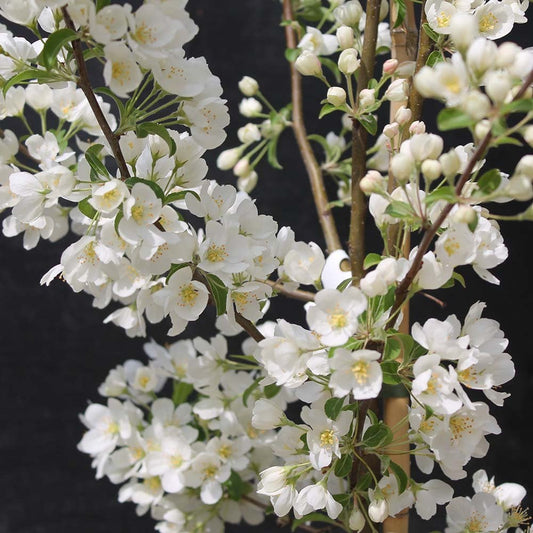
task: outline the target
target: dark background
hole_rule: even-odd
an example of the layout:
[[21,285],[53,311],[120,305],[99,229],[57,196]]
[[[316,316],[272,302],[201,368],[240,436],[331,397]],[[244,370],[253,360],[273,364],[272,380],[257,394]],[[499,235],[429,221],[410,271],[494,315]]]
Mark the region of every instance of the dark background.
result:
[[[0,428],[0,533],[149,532],[154,527],[151,518],[136,518],[132,504],[118,504],[117,488],[106,480],[95,481],[89,458],[75,449],[84,429],[77,416],[85,410],[88,400],[101,401],[96,390],[111,368],[129,358],[143,359],[142,339],[128,339],[118,327],[101,324],[108,311],[93,310],[89,296],[73,293],[67,285],[57,281],[49,288],[38,286],[41,275],[58,262],[66,243],[41,243],[36,250],[25,252],[20,238],[0,238]],[[533,385],[530,341],[532,289],[530,281],[529,250],[532,233],[530,224],[503,224],[502,230],[511,257],[494,272],[502,281],[500,288],[480,281],[467,267],[460,270],[468,279],[468,291],[450,290],[439,294],[448,303],[445,311],[419,296],[414,303],[414,321],[456,313],[461,320],[473,301],[487,301],[486,316],[499,320],[510,341],[509,352],[513,355],[519,376],[504,388],[513,393],[503,409],[491,408],[503,429],[503,435],[489,437],[492,446],[486,459],[472,461],[470,472],[482,467],[499,482],[513,481],[528,485],[532,464],[530,452],[531,396]],[[190,49],[190,55],[205,55],[213,72],[221,77],[233,116],[225,148],[236,145],[236,129],[247,121],[235,112],[240,98],[236,82],[245,74],[258,78],[263,92],[278,107],[287,104],[289,93],[282,29],[278,25],[281,7],[276,0],[193,0],[189,11],[201,29]],[[308,186],[289,131],[283,137],[279,156],[285,171],[271,171],[266,165],[259,168],[260,182],[254,194],[261,212],[273,215],[280,225],[292,225],[299,240],[322,242]],[[210,335],[213,329],[208,314],[186,331],[186,336]],[[519,150],[499,151],[494,164],[511,167],[519,159]],[[422,533],[445,526],[441,517],[429,524],[414,519],[410,531]],[[291,303],[283,312],[290,321],[302,320],[302,310]],[[525,46],[533,25],[518,26],[515,38]],[[212,163],[209,177],[233,183],[232,173],[220,173]],[[306,79],[304,87],[319,98],[323,97],[318,81]],[[316,108],[308,106],[309,131],[317,131]],[[457,485],[456,495],[471,495],[468,480]],[[339,225],[343,239],[347,237],[347,213],[339,216]],[[160,342],[164,341],[164,327],[148,331]],[[379,251],[379,241],[372,234],[368,251]],[[283,302],[274,302],[273,309],[280,316]]]

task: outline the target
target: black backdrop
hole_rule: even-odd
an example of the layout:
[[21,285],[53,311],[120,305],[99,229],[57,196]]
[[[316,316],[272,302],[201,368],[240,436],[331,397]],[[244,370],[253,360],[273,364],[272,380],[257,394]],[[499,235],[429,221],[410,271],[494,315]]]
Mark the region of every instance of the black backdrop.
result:
[[[101,324],[106,312],[92,309],[89,297],[75,293],[58,281],[48,288],[38,286],[41,275],[58,262],[64,243],[42,244],[30,253],[23,250],[20,237],[12,239],[0,238],[0,337],[0,533],[151,532],[154,522],[148,518],[136,518],[132,504],[119,504],[116,498],[117,488],[105,480],[95,481],[89,458],[75,449],[84,429],[77,418],[89,401],[100,401],[96,391],[109,369],[128,358],[142,358],[142,340],[130,340],[117,327]],[[414,320],[424,320],[431,315],[442,318],[454,312],[462,319],[470,304],[480,299],[488,303],[486,315],[498,319],[511,341],[509,349],[517,365],[518,377],[505,388],[513,393],[503,409],[494,410],[504,434],[490,437],[491,447],[486,460],[474,460],[470,471],[483,467],[499,481],[514,481],[528,485],[532,464],[530,452],[530,392],[533,387],[530,354],[531,269],[528,263],[532,231],[529,225],[504,224],[502,229],[511,257],[494,272],[503,280],[500,287],[491,286],[468,274],[468,293],[453,289],[440,295],[448,302],[444,311],[422,297],[414,301]],[[205,55],[213,71],[221,77],[233,118],[226,147],[236,145],[236,129],[246,122],[235,112],[240,98],[236,83],[244,73],[259,79],[262,90],[277,107],[286,104],[289,94],[282,30],[279,26],[280,6],[276,0],[191,0],[191,13],[201,30],[190,49],[190,55]],[[261,212],[272,214],[280,225],[292,225],[299,240],[313,240],[322,243],[306,179],[290,133],[285,133],[279,158],[286,169],[282,172],[259,168],[260,182],[254,194]],[[212,334],[211,320],[207,317],[186,330],[188,336]],[[512,166],[519,158],[517,149],[500,151],[494,161]],[[414,519],[412,531],[423,533],[444,526],[441,516],[430,525]],[[231,173],[220,173],[212,163],[209,177],[232,183]],[[303,313],[293,304],[283,311],[290,320],[301,320]],[[531,34],[532,24],[518,27],[518,39],[524,45]],[[305,88],[320,97],[321,86],[314,80],[305,80]],[[316,109],[308,106],[309,131],[316,130]],[[347,216],[339,215],[342,238],[347,238]],[[164,340],[164,327],[149,330],[159,342]],[[461,483],[455,494],[470,494],[469,482]],[[375,235],[369,235],[374,251],[380,251]],[[273,309],[279,312],[282,302],[274,302]]]

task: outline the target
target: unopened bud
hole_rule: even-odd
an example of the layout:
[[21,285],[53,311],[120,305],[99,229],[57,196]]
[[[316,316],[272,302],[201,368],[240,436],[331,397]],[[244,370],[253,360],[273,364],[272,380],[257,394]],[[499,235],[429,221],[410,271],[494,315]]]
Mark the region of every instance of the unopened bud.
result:
[[261,134],[259,129],[257,125],[252,123],[249,123],[244,126],[238,129],[237,135],[240,141],[245,144],[258,141],[261,139]]
[[407,97],[408,85],[407,81],[403,79],[397,79],[392,82],[387,89],[385,93],[384,97],[390,101],[395,102],[400,102],[406,100]]
[[339,69],[343,74],[348,75],[352,74],[359,68],[360,62],[356,49],[350,48],[349,49],[343,50],[340,55],[338,61],[338,65]]
[[421,170],[427,182],[431,182],[440,177],[442,171],[442,167],[439,161],[432,159],[428,159],[423,161],[421,166]]
[[529,154],[523,156],[518,163],[515,170],[515,174],[522,174],[526,176],[533,181],[533,155]]
[[449,28],[450,30],[450,35],[457,49],[463,51],[467,49],[477,34],[477,22],[475,16],[465,12],[458,10],[452,17]]
[[252,170],[252,169],[247,158],[241,158],[236,164],[233,169],[233,172],[236,176],[241,177],[247,176]]
[[491,71],[485,77],[485,90],[489,97],[496,103],[503,102],[512,87],[511,79],[508,73],[500,71]]
[[452,149],[448,152],[440,156],[439,161],[441,163],[442,169],[444,176],[449,177],[455,176],[459,171],[461,167],[461,161],[455,150]]
[[243,176],[239,176],[237,180],[237,186],[238,190],[249,193],[254,189],[257,183],[258,179],[258,174],[254,171],[250,171],[247,175]]
[[395,122],[386,125],[383,130],[383,134],[390,139],[391,139],[398,135],[399,131],[399,124]]
[[386,74],[391,75],[395,72],[397,68],[399,63],[397,59],[389,59],[384,62],[383,67],[383,73]]
[[389,507],[387,501],[384,499],[380,499],[371,501],[368,510],[369,517],[373,522],[380,523],[384,521],[387,517],[389,513]]
[[459,223],[463,223],[467,225],[473,224],[477,221],[478,216],[477,212],[471,206],[467,205],[462,205],[458,207],[453,216],[453,221]]
[[374,193],[379,193],[384,191],[385,185],[385,180],[379,172],[374,170],[370,170],[360,181],[359,186],[362,191],[367,195]]
[[254,96],[258,92],[259,88],[258,82],[254,78],[247,76],[245,76],[239,81],[238,86],[240,90],[244,95],[249,97]]
[[489,98],[484,94],[478,91],[470,91],[463,99],[462,104],[462,108],[468,116],[477,121],[478,121],[488,116],[491,108],[491,104]]
[[351,116],[346,113],[342,115],[341,121],[343,128],[347,130],[351,130],[353,125],[353,121]]
[[262,110],[262,106],[260,102],[254,98],[244,98],[239,105],[239,112],[244,116],[249,118],[258,115]]
[[486,120],[482,120],[476,124],[474,129],[475,137],[478,139],[484,139],[489,132],[491,128],[491,126],[490,121],[485,119]]
[[405,107],[406,106],[401,106],[397,111],[394,118],[395,120],[398,124],[403,125],[409,122],[410,121],[412,117],[412,113],[410,109]]
[[359,533],[364,527],[366,523],[363,513],[357,508],[354,508],[351,513],[349,519],[349,528],[357,533]]
[[504,190],[504,194],[513,198],[519,201],[527,201],[533,198],[533,187],[531,181],[526,175],[519,174],[512,177],[507,184]]
[[305,76],[322,76],[322,66],[320,61],[318,57],[314,54],[308,50],[304,50],[298,57],[295,62],[295,67],[299,73]]
[[354,33],[352,28],[348,26],[344,25],[338,28],[336,32],[336,36],[341,50],[347,49],[353,47],[354,43]]
[[335,18],[338,23],[344,25],[353,27],[357,26],[361,17],[363,13],[362,7],[358,0],[350,0],[343,5],[336,8],[333,13]]
[[241,149],[236,148],[225,150],[220,153],[217,159],[216,163],[217,167],[221,170],[228,170],[234,167],[238,161],[241,153]]
[[415,166],[415,162],[413,158],[409,155],[402,153],[398,153],[393,156],[390,163],[391,170],[394,177],[399,183],[407,182],[409,179],[413,171]]
[[262,136],[266,139],[270,139],[275,137],[280,134],[283,129],[283,125],[278,121],[272,122],[269,118],[260,125]]
[[511,66],[514,62],[517,55],[521,50],[520,46],[512,42],[508,41],[503,43],[498,47],[496,59],[496,65],[501,68],[505,68]]
[[424,122],[422,121],[416,121],[412,122],[409,128],[409,131],[411,135],[421,134],[426,132],[426,127]]
[[334,106],[337,107],[344,105],[346,101],[346,94],[345,90],[341,87],[336,86],[334,87],[330,87],[327,92],[327,101]]
[[375,102],[375,93],[374,89],[362,89],[359,93],[359,103],[360,107],[365,108],[372,106]]

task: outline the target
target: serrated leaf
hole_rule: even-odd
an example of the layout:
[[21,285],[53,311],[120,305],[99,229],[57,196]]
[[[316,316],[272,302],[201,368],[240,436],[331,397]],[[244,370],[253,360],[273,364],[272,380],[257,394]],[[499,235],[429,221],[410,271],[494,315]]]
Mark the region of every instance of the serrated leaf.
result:
[[407,475],[401,467],[401,466],[396,463],[391,461],[389,465],[389,470],[393,473],[396,478],[398,482],[398,486],[399,494],[401,494],[406,490],[408,483],[409,479]]
[[[94,144],[87,149],[85,153],[85,158],[92,170],[91,174],[91,178],[94,182],[94,180],[101,176],[108,178],[110,177],[109,173],[107,169],[98,156],[103,148],[103,145],[99,144]],[[95,176],[92,176],[92,172],[94,172]]]
[[352,456],[349,454],[343,454],[340,459],[337,460],[335,464],[334,472],[337,477],[342,478],[346,477],[352,470],[353,460]]
[[415,215],[410,205],[404,202],[398,201],[392,201],[385,210],[385,214],[397,218],[411,218]]
[[369,114],[365,114],[357,118],[358,122],[362,125],[369,134],[374,135],[377,133],[377,121],[374,115]]
[[212,294],[215,305],[216,306],[217,316],[224,314],[226,310],[226,306],[228,289],[227,288],[220,278],[213,274],[209,273],[203,273],[208,282],[211,294]]
[[480,191],[484,194],[490,194],[497,190],[500,185],[501,181],[501,175],[498,169],[490,169],[481,176],[477,182]]
[[191,194],[199,201],[201,200],[199,195],[197,192],[189,190],[183,190],[185,191],[174,192],[167,195],[165,197],[163,202],[165,205],[174,202],[182,200],[184,200],[187,194]]
[[378,422],[378,423],[371,426],[366,430],[363,436],[363,443],[366,447],[371,448],[377,448],[384,447],[391,443],[393,439],[393,435],[391,429],[386,425],[382,422]]
[[399,362],[393,360],[389,361],[382,362],[381,366],[383,377],[383,383],[390,385],[395,385],[401,383],[401,379],[398,375],[398,371],[400,364]]
[[287,48],[285,51],[285,57],[289,62],[293,63],[301,53],[301,50],[297,48]]
[[439,63],[444,61],[443,53],[439,50],[433,50],[429,55],[426,61],[426,65],[430,67],[432,67]]
[[62,47],[79,37],[77,33],[73,30],[68,28],[62,28],[51,34],[46,41],[37,61],[48,70],[52,69],[57,63],[57,56]]
[[428,23],[424,23],[422,26],[425,32],[430,38],[431,39],[436,42],[439,38],[439,34],[432,29],[429,25]]
[[169,131],[163,126],[154,122],[145,122],[136,125],[136,133],[139,138],[143,138],[148,136],[150,134],[156,135],[162,138],[167,144],[169,148],[169,156],[173,156],[176,151],[176,144],[174,140],[169,133]]
[[437,117],[437,125],[440,131],[445,131],[467,128],[473,126],[474,120],[461,110],[454,108],[445,108],[440,111]]
[[305,515],[301,518],[297,519],[293,521],[291,527],[291,531],[293,532],[302,524],[309,522],[323,522],[331,524],[336,524],[335,520],[324,514],[316,512]]
[[165,282],[167,285],[173,274],[185,267],[190,266],[189,263],[184,263],[180,264],[171,264],[171,266],[167,274]]
[[326,416],[332,420],[336,420],[343,407],[344,403],[344,398],[334,398],[329,399],[325,402],[324,409]]
[[279,136],[277,136],[269,141],[268,145],[267,156],[268,161],[271,166],[276,169],[281,170],[283,169],[277,158],[277,147]]
[[90,196],[83,199],[83,200],[78,203],[78,208],[82,214],[92,220],[97,216],[97,212],[95,208],[89,203]]
[[405,18],[406,12],[406,7],[405,0],[394,0],[397,10],[397,17],[394,25],[393,28],[396,28],[400,26],[403,22]]
[[172,400],[175,406],[181,405],[182,403],[186,402],[189,396],[194,389],[192,384],[187,383],[180,381],[173,381],[173,387]]
[[129,188],[132,188],[135,184],[140,183],[144,184],[151,188],[155,195],[163,202],[165,198],[164,192],[158,184],[153,181],[139,178],[135,177],[131,177],[124,181]]
[[371,267],[380,263],[382,259],[381,255],[376,253],[370,253],[368,254],[367,254],[364,260],[363,266],[364,270],[371,268]]
[[331,104],[327,103],[322,106],[322,107],[318,118],[320,119],[327,115],[331,113],[339,110],[339,109]]

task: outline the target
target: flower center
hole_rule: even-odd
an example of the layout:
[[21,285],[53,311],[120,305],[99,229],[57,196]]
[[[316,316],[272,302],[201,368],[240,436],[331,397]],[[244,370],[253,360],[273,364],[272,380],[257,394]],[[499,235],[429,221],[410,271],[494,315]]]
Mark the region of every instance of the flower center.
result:
[[131,209],[131,214],[133,218],[136,222],[140,222],[142,220],[144,213],[144,206],[140,205],[134,205]]
[[232,450],[230,446],[226,444],[224,444],[219,448],[218,452],[219,456],[223,459],[228,459],[232,454]]
[[448,27],[450,22],[450,16],[444,12],[441,12],[437,17],[437,25],[439,28]]
[[217,466],[212,464],[207,466],[203,469],[204,478],[209,479],[213,478],[216,474],[218,470]]
[[198,296],[198,289],[191,284],[187,284],[189,285],[182,286],[180,292],[180,296],[182,301],[182,305],[185,304],[190,306],[194,305],[195,302]]
[[492,12],[489,12],[480,19],[479,24],[479,31],[483,33],[494,30],[498,22],[498,20]]
[[220,246],[216,246],[215,244],[211,244],[208,249],[206,256],[206,259],[210,262],[216,263],[217,262],[221,262],[225,260],[228,255],[226,249],[224,245]]
[[369,363],[365,361],[357,361],[352,365],[351,369],[355,379],[357,383],[361,384],[365,382],[368,378],[368,373]]
[[334,445],[336,440],[334,434],[333,430],[329,429],[324,431],[320,434],[320,443],[321,447],[329,447]]
[[473,429],[473,420],[469,417],[465,415],[455,415],[450,418],[449,426],[452,433],[454,440],[462,437],[463,433],[467,432],[467,433],[471,434]]

